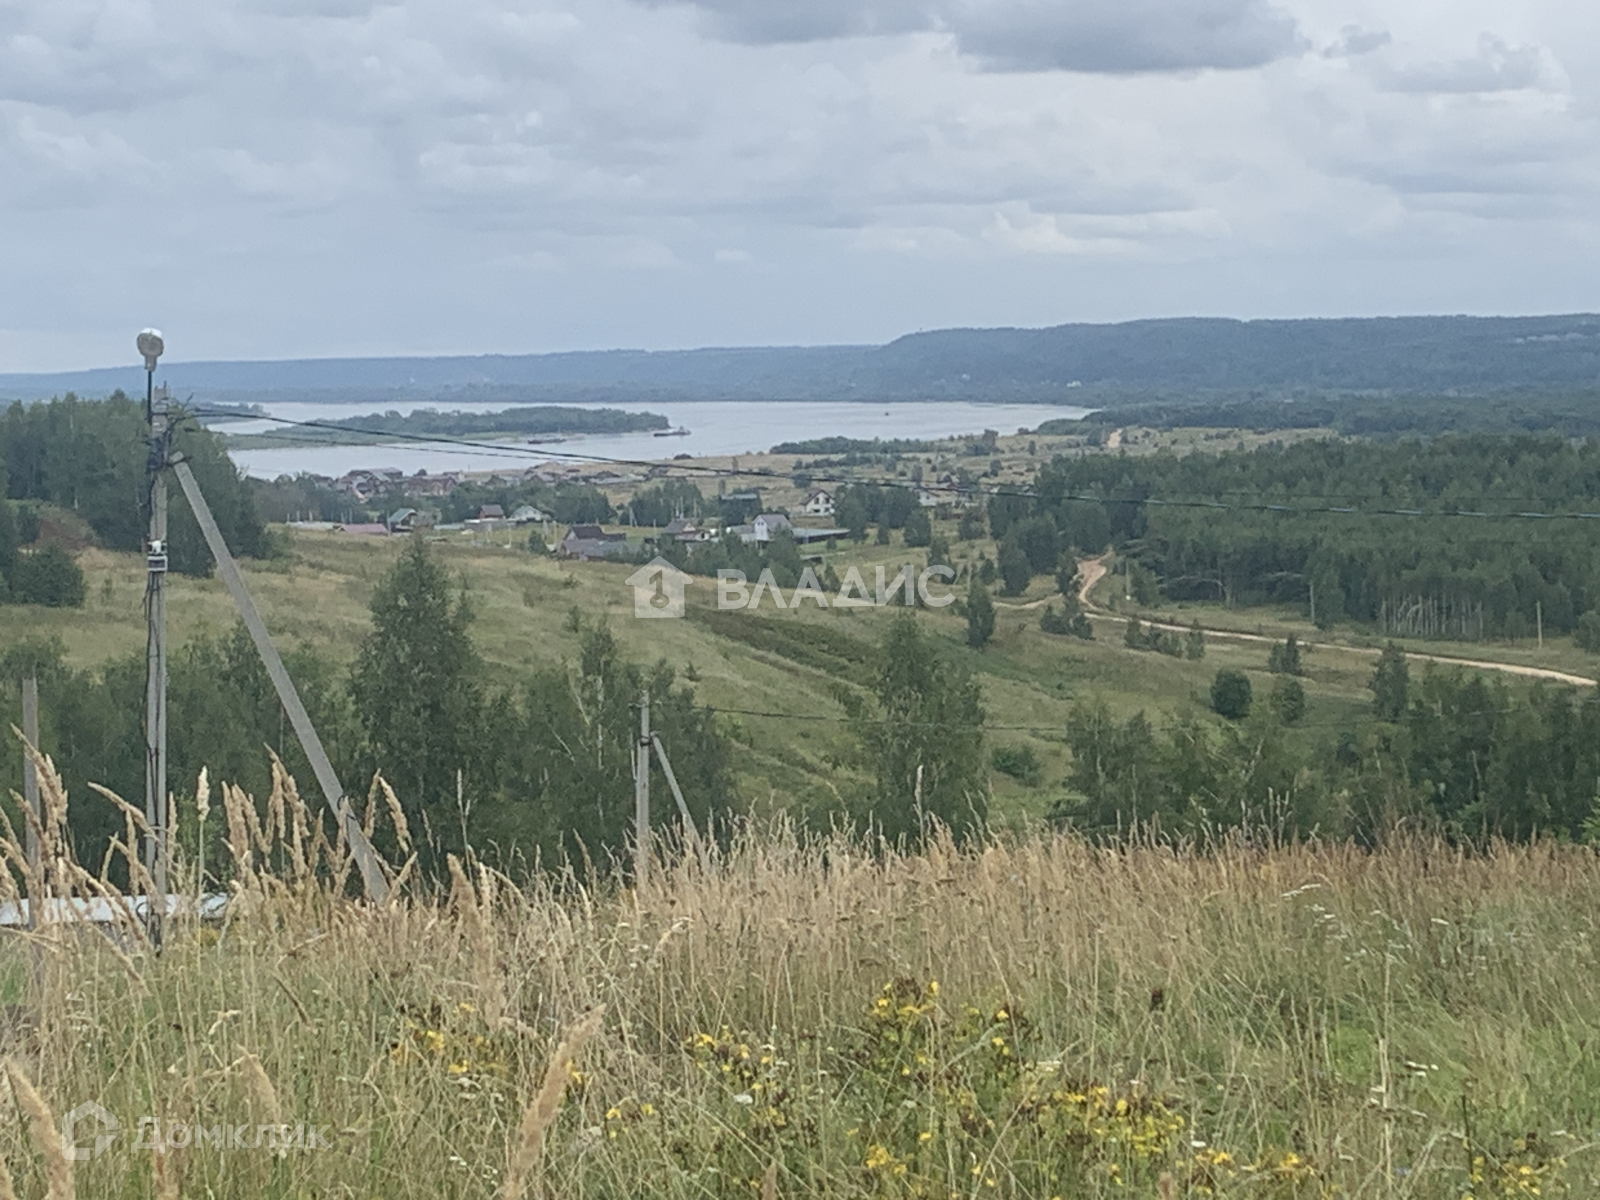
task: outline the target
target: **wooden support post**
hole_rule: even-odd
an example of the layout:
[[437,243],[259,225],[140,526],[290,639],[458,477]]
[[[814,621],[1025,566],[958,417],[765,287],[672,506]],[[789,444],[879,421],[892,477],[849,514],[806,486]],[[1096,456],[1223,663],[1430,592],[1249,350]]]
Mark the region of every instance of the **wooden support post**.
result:
[[646,881],[650,855],[650,820],[649,779],[651,740],[649,717],[649,696],[647,691],[640,694],[640,733],[635,756],[635,889],[641,888]]
[[698,832],[659,735],[652,732],[651,741],[683,821],[685,833],[691,847],[698,852],[700,848],[700,840]]
[[[24,799],[31,817],[26,832],[26,854],[30,871],[34,880],[39,878],[41,863],[40,826],[42,814],[37,767],[31,754],[25,754],[23,769]],[[37,751],[40,742],[37,678],[30,674],[22,683],[22,715],[24,739]],[[30,896],[28,904],[28,927],[36,928],[41,897],[36,894]]]

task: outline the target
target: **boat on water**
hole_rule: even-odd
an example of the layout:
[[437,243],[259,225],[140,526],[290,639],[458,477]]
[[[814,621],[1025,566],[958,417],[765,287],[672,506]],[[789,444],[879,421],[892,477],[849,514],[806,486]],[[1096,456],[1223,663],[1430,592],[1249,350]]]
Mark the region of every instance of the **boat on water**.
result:
[[654,431],[653,436],[658,438],[667,437],[687,436],[692,432],[685,427],[680,427],[663,430]]
[[555,444],[564,443],[567,439],[561,436],[542,436],[529,438],[527,444],[532,445]]

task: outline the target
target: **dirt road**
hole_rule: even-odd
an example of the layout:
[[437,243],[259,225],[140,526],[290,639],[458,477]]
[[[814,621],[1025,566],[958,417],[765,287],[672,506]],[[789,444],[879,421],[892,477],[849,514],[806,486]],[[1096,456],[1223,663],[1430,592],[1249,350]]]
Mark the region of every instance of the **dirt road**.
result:
[[[1420,652],[1407,651],[1408,659],[1498,672],[1519,677],[1542,679],[1571,686],[1588,687],[1598,686],[1595,679],[1549,668]],[[1078,596],[1084,611],[1098,619],[1126,625],[1127,618],[1095,605],[1090,598],[1091,590],[1107,574],[1108,566],[1105,557],[1081,559],[1079,563],[1080,586]],[[1201,625],[1208,638],[1272,645],[1281,640],[1270,636],[1218,629]],[[1346,653],[1375,658],[1382,653],[1379,649],[1327,643],[1305,642],[1304,648]],[[1048,597],[1023,604],[998,606],[1006,609],[1017,610],[1038,608],[1055,598]],[[1186,633],[1189,626],[1147,621],[1149,627]]]

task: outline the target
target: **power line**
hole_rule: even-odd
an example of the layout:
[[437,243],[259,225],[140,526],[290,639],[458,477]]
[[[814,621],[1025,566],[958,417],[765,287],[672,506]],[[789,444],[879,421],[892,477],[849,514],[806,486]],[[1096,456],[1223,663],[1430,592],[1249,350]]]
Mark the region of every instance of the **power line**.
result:
[[[1333,516],[1464,519],[1508,521],[1600,521],[1600,512],[1577,511],[1557,512],[1518,510],[1496,512],[1458,507],[1432,509],[1321,504],[1313,505],[1277,503],[1263,500],[1247,503],[1231,503],[1201,498],[1141,496],[1118,497],[1092,493],[1053,492],[1047,497],[1034,487],[1009,487],[1002,485],[923,483],[899,479],[867,478],[806,472],[812,480],[844,486],[874,486],[962,496],[974,493],[988,497],[1011,497],[1097,504],[1107,507],[1127,505],[1220,512],[1266,513],[1287,516]],[[717,467],[694,463],[631,459],[432,435],[411,434],[398,431],[366,429],[327,422],[299,421],[286,418],[258,417],[282,425],[396,440],[435,447],[442,445],[476,453],[476,457],[507,457],[567,461],[649,469],[663,465],[711,478],[754,478],[788,480],[789,473],[768,469]],[[195,411],[195,416],[220,415],[203,409]]]

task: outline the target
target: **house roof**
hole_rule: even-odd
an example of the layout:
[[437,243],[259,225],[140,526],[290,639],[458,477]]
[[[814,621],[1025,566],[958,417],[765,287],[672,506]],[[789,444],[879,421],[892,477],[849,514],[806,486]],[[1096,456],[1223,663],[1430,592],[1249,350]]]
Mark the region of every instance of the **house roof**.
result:
[[759,515],[753,520],[762,522],[770,528],[775,527],[787,527],[791,525],[789,518],[786,514],[778,513],[764,513]]
[[409,517],[413,517],[417,515],[417,510],[409,507],[403,507],[390,514],[388,520],[391,525],[399,522]]
[[627,535],[620,533],[607,533],[597,524],[578,524],[570,527],[569,531],[564,540],[575,541],[624,541]]
[[682,517],[676,517],[665,527],[664,532],[673,535],[693,531],[698,528],[692,520]]
[[504,511],[501,505],[495,504],[485,504],[480,507],[479,512],[479,517],[485,519],[493,519],[505,517]]
[[618,535],[608,535],[602,538],[574,538],[570,536],[562,541],[560,548],[564,554],[581,559],[604,558],[626,552],[629,548],[628,543]]

